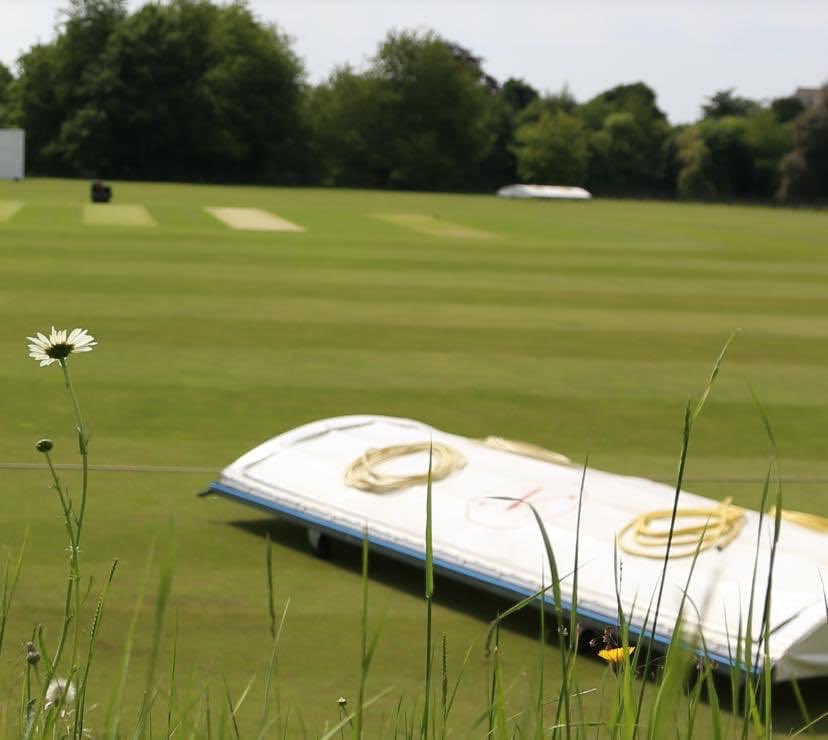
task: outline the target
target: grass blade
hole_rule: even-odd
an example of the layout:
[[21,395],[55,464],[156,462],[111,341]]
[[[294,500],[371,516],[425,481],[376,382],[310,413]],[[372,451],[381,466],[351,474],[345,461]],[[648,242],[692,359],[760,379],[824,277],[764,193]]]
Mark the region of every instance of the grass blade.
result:
[[2,652],[5,630],[14,592],[22,569],[23,559],[29,532],[27,528],[18,555],[14,569],[11,576],[9,574],[9,560],[6,561],[4,569],[2,595],[0,597],[0,655]]
[[82,678],[78,683],[77,702],[75,713],[74,729],[75,737],[83,737],[83,724],[87,686],[96,641],[102,620],[105,602],[119,561],[115,559],[112,564],[97,603],[90,632],[87,659]]
[[421,726],[421,738],[428,738],[430,715],[430,705],[432,688],[433,650],[433,599],[434,587],[432,509],[432,479],[433,447],[429,447],[429,455],[428,472],[426,494],[425,551],[425,582],[426,616],[425,669],[425,692]]

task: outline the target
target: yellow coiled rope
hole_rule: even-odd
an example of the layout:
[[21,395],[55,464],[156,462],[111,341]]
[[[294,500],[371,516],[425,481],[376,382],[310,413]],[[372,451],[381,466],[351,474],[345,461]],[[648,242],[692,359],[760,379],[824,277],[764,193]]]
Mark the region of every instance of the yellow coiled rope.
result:
[[566,456],[531,443],[506,439],[496,436],[489,436],[479,442],[494,449],[509,452],[536,459],[549,462],[568,465],[571,464],[571,460]]
[[[678,509],[671,542],[670,558],[691,557],[696,553],[712,548],[723,549],[738,536],[745,524],[744,509],[731,505],[731,498],[726,498],[721,504],[708,508]],[[672,510],[659,510],[645,513],[634,519],[621,529],[617,535],[618,548],[629,554],[645,558],[663,559],[669,537],[669,527],[673,514]]]
[[[824,533],[828,533],[828,519],[819,515],[803,512],[783,509],[781,512],[781,519]],[[775,507],[772,507],[768,512],[767,516],[772,519],[775,517]]]
[[428,483],[428,469],[419,474],[405,475],[391,475],[378,472],[376,466],[392,459],[431,450],[432,458],[431,480],[436,481],[442,480],[465,466],[466,460],[460,453],[447,445],[437,442],[423,442],[370,449],[350,464],[345,473],[345,484],[365,491],[379,493],[388,493],[412,486]]
[[[410,444],[369,449],[361,456],[352,462],[345,471],[345,484],[368,492],[387,493],[413,486],[427,483],[428,471],[419,474],[405,475],[392,475],[379,473],[375,467],[392,459],[420,452],[432,451],[432,481],[440,481],[466,466],[466,460],[461,454],[449,446],[438,442],[422,442]],[[569,464],[570,460],[565,456],[530,443],[490,436],[478,442],[492,448],[558,464]]]
[[[731,498],[727,498],[714,508],[678,509],[670,552],[670,558],[692,557],[695,553],[714,547],[721,550],[731,543],[738,535],[744,526],[744,509],[731,505]],[[662,559],[667,546],[672,510],[663,510],[644,513],[630,522],[617,533],[618,548],[631,555],[656,559]],[[782,509],[781,519],[823,533],[828,533],[828,518],[809,513]],[[776,508],[772,507],[765,516],[772,520],[775,516]],[[691,519],[695,524],[680,525]],[[659,521],[663,526],[653,526]]]

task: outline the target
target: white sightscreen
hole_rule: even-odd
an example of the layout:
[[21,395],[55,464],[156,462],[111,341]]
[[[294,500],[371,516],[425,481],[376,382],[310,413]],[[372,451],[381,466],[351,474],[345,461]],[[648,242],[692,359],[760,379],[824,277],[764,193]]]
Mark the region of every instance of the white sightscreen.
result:
[[25,147],[25,132],[21,129],[0,129],[0,179],[22,179],[24,175]]

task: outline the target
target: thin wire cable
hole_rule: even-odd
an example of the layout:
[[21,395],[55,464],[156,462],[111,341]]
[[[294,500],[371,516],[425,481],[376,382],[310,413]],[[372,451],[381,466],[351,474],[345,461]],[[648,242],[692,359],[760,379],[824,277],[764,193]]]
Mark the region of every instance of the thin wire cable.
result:
[[[198,473],[213,474],[219,472],[221,468],[201,466],[175,466],[128,464],[89,464],[89,471],[135,473]],[[698,483],[721,484],[733,485],[738,484],[760,484],[764,482],[765,477],[735,476],[689,476],[684,479],[687,484]],[[783,483],[802,485],[823,485],[828,483],[828,476],[788,476],[783,479]],[[30,470],[48,470],[48,466],[41,463],[11,462],[0,462],[0,469],[25,471]],[[54,466],[56,470],[81,470],[80,464],[71,464],[59,463]],[[674,477],[646,475],[642,476],[655,481],[673,483]],[[557,460],[538,457],[538,459],[548,459],[551,463]],[[548,452],[553,456],[560,453]],[[520,445],[531,444],[515,442]]]
[[[114,464],[89,464],[89,470],[99,472],[132,473],[159,473],[216,474],[221,469],[210,467],[180,466]],[[40,463],[25,463],[1,462],[0,469],[25,471],[38,470],[48,470],[50,466]],[[71,463],[62,463],[53,465],[55,470],[82,470],[82,465]]]

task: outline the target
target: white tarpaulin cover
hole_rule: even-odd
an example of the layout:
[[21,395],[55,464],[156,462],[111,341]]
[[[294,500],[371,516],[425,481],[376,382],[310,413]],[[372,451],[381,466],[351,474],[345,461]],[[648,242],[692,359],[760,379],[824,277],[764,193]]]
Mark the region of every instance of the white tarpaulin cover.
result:
[[[432,441],[450,446],[466,459],[465,466],[433,484],[433,549],[435,566],[445,572],[515,596],[529,595],[550,582],[544,544],[530,508],[511,498],[531,502],[544,520],[562,578],[563,608],[570,604],[575,551],[577,514],[583,470],[577,466],[553,463],[489,447],[478,441],[446,433],[416,421],[377,416],[347,416],[314,422],[273,438],[234,461],[211,486],[212,490],[277,512],[334,536],[360,540],[365,532],[373,548],[415,560],[424,560],[425,484],[380,494],[345,485],[344,473],[350,464],[370,449]],[[828,535],[783,520],[772,581],[769,652],[776,680],[828,674],[828,628],[820,572],[828,574]],[[685,603],[685,621],[702,629],[709,656],[724,666],[732,663],[740,624],[744,628],[750,603],[751,581],[759,541],[759,554],[754,603],[754,638],[758,638],[764,605],[774,519],[765,516],[760,533],[758,512],[746,511],[742,531],[722,549],[711,548],[699,553],[688,591],[692,606]],[[675,489],[653,481],[587,469],[583,489],[579,553],[578,615],[588,625],[618,625],[613,544],[621,526],[643,513],[672,507]],[[620,601],[633,631],[640,630],[656,595],[664,561],[621,553]],[[676,558],[669,561],[656,638],[667,643],[675,625],[693,558]],[[397,475],[423,473],[428,467],[427,451],[383,462],[382,473]],[[679,508],[710,507],[719,503],[682,491]]]
[[542,185],[528,184],[514,184],[500,188],[497,192],[498,197],[524,199],[552,199],[575,200],[587,200],[592,198],[591,193],[583,188],[575,186]]

